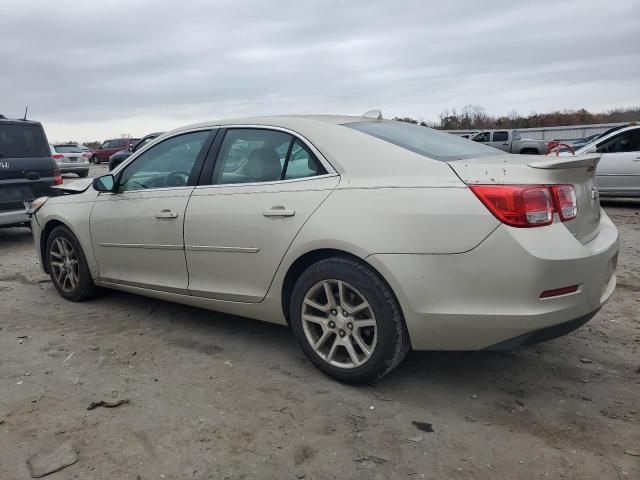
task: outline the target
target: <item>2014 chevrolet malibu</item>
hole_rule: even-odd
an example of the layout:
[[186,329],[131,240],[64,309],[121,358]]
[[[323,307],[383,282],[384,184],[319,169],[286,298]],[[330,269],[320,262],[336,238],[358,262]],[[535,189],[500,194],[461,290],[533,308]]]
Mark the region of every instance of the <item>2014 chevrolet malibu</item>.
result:
[[421,350],[508,349],[565,334],[591,319],[614,291],[618,243],[618,231],[600,208],[594,178],[598,155],[552,159],[510,154],[423,127],[372,117],[321,116],[264,117],[199,124],[171,131],[131,156],[110,175],[71,184],[63,195],[34,202],[31,226],[42,264],[61,296],[72,301],[88,299],[102,286],[282,324],[289,324],[307,357],[322,371],[344,382],[375,381],[399,364],[411,348]]

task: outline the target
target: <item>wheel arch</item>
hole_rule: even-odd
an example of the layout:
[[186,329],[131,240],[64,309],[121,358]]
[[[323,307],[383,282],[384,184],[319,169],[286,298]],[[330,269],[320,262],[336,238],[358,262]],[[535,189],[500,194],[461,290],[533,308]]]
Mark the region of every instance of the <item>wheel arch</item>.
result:
[[520,154],[540,154],[540,152],[538,149],[531,147],[525,147],[520,150]]
[[50,273],[48,263],[46,252],[47,241],[50,235],[55,228],[62,226],[68,229],[76,238],[80,246],[84,250],[82,243],[78,234],[69,224],[56,217],[46,220],[41,232],[39,246],[43,269],[47,274]]
[[396,293],[390,283],[380,271],[370,263],[363,258],[353,253],[337,248],[318,248],[307,252],[301,255],[294,261],[290,265],[283,279],[281,291],[281,299],[282,313],[288,325],[290,321],[289,315],[291,295],[296,281],[305,270],[314,264],[325,259],[337,257],[348,258],[364,265],[365,265],[376,273],[392,294],[398,306],[404,322],[404,315],[401,303]]

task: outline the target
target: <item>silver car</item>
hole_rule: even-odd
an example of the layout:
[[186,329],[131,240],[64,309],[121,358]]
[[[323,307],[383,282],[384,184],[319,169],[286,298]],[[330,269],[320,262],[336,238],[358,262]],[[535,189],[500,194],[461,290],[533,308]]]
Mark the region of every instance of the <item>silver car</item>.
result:
[[424,127],[374,117],[322,116],[279,116],[205,123],[173,130],[131,156],[109,175],[68,185],[66,195],[37,200],[32,207],[32,230],[42,265],[62,297],[75,302],[89,298],[105,287],[290,326],[307,357],[326,374],[345,382],[374,382],[397,366],[410,350],[451,350],[510,349],[556,337],[579,327],[593,317],[614,291],[619,232],[599,206],[594,178],[598,155],[557,159],[513,155]]
[[[601,154],[601,159],[598,165],[596,176],[598,189],[602,196],[634,197],[640,197],[640,126],[636,125],[616,130],[576,150],[575,155],[579,155],[597,153]],[[563,155],[571,155],[566,153]]]
[[61,173],[74,173],[81,177],[87,177],[89,172],[90,164],[89,159],[91,155],[91,150],[83,146],[75,144],[58,144],[50,146],[53,158],[56,162]]

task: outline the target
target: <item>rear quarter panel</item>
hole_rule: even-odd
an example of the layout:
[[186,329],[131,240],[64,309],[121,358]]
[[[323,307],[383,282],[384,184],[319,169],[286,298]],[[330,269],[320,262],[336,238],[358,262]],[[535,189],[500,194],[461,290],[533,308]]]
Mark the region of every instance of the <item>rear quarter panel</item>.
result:
[[345,249],[364,258],[369,255],[379,253],[424,254],[449,254],[465,252],[474,248],[498,226],[499,222],[486,209],[469,189],[463,186],[454,188],[418,187],[396,188],[367,188],[339,189],[333,192],[304,226],[292,246],[292,251],[322,248],[336,248]]

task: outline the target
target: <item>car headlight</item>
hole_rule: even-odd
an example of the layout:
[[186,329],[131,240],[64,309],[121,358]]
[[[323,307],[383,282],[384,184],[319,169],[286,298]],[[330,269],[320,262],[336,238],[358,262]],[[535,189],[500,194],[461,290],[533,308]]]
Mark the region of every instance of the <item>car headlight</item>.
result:
[[31,215],[36,213],[46,202],[50,197],[44,196],[38,198],[34,200],[28,208],[27,213]]

